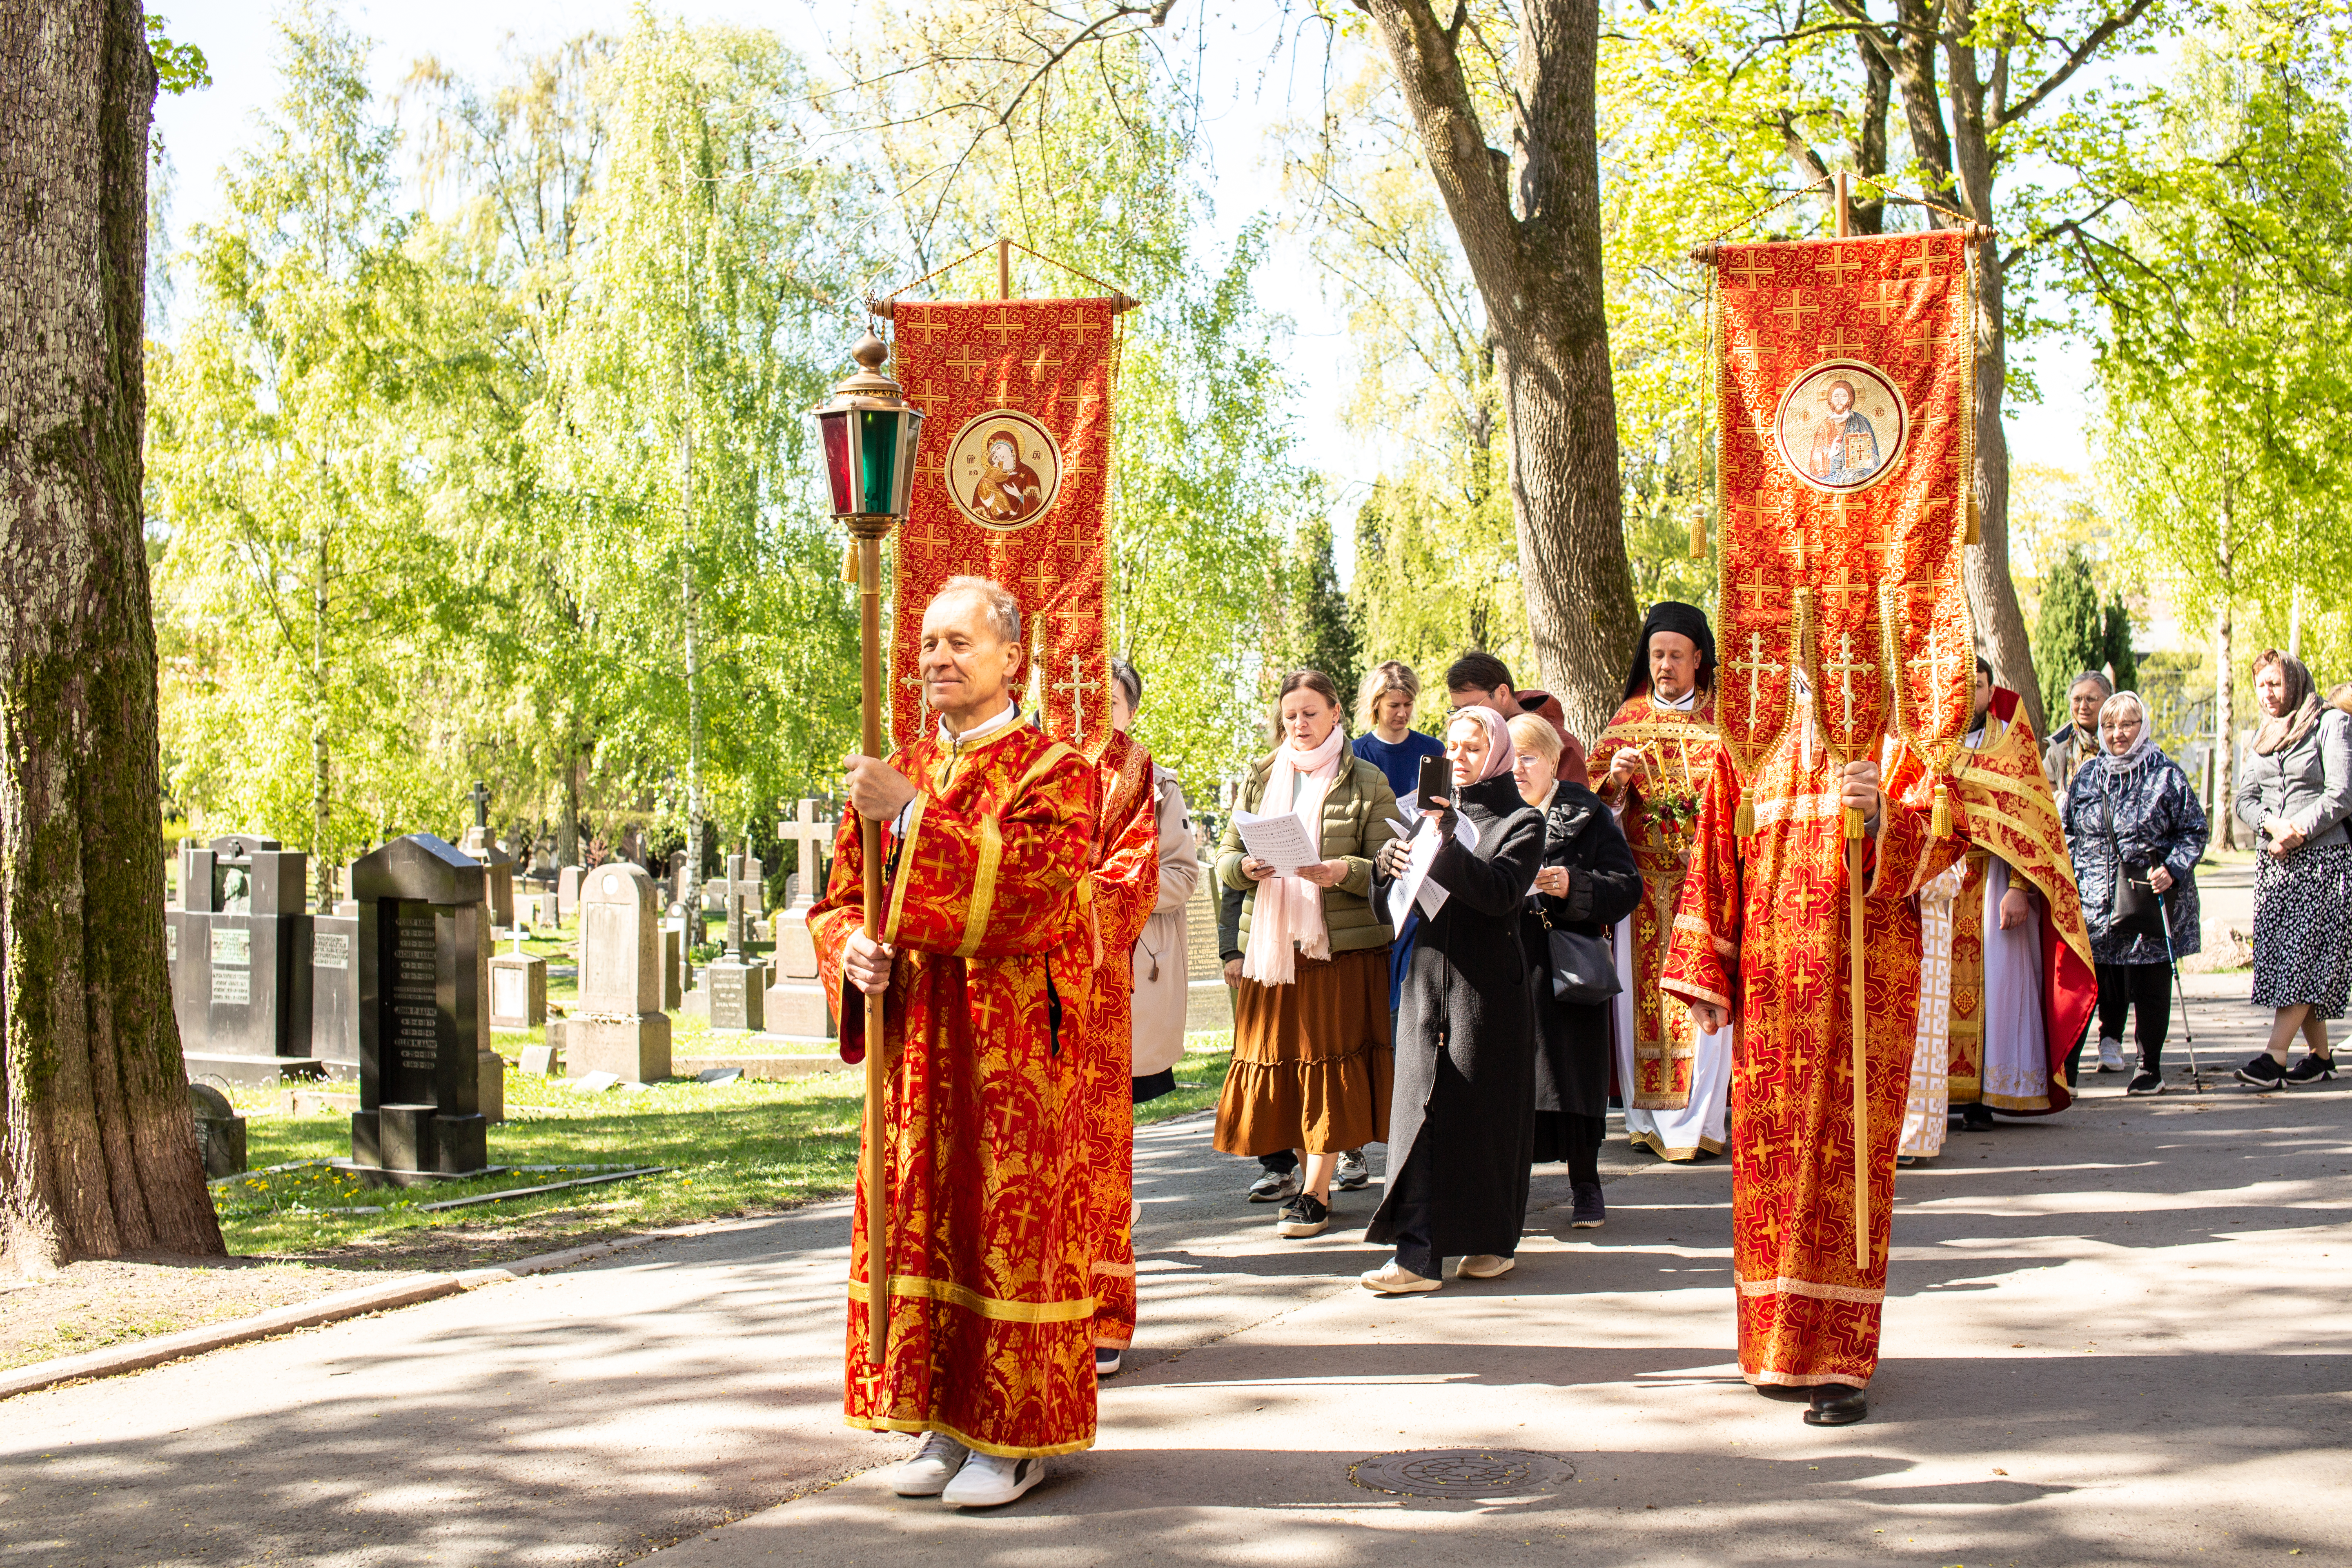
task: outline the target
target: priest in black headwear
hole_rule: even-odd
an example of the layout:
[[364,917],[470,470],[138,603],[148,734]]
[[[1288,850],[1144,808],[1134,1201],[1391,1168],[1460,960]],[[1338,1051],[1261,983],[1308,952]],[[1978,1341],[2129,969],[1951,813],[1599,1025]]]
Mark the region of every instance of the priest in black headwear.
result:
[[1630,1141],[1671,1162],[1722,1153],[1727,1135],[1731,1042],[1729,1029],[1702,1036],[1683,1002],[1659,991],[1672,924],[1689,862],[1698,804],[1719,746],[1715,718],[1716,640],[1704,612],[1689,604],[1667,600],[1651,607],[1632,660],[1622,704],[1592,748],[1589,765],[1596,794],[1615,809],[1643,879],[1643,900],[1616,930],[1616,952],[1622,989],[1617,999],[1617,1077]]

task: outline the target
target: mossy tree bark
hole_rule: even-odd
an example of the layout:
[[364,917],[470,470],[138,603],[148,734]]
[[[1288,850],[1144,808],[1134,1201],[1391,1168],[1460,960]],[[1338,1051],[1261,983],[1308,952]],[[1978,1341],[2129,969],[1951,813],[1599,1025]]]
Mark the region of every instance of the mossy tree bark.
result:
[[1520,7],[1513,122],[1499,139],[1482,124],[1462,56],[1475,46],[1458,7],[1443,22],[1429,0],[1356,0],[1375,24],[1487,313],[1506,399],[1510,484],[1532,635],[1546,685],[1561,699],[1571,731],[1593,735],[1613,712],[1640,624],[1623,535],[1618,437],[1603,291],[1595,97],[1599,11],[1594,0],[1529,0]]
[[147,1250],[216,1255],[224,1250],[194,1147],[163,951],[156,665],[142,524],[143,323],[148,131],[156,81],[138,0],[7,0],[0,14],[0,1243],[17,1269],[35,1272],[66,1260]]

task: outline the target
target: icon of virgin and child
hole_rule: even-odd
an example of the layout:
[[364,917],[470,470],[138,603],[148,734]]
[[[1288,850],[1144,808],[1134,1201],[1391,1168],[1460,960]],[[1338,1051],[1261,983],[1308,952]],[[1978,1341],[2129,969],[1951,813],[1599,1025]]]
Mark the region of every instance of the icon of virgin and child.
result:
[[1001,426],[988,433],[984,445],[985,465],[971,491],[971,510],[980,519],[993,524],[1015,524],[1034,515],[1045,503],[1046,489],[1035,470],[1021,459],[1019,432],[1010,426]]
[[1882,458],[1877,434],[1870,418],[1855,407],[1855,388],[1851,381],[1842,377],[1830,381],[1824,395],[1825,412],[1813,426],[1806,458],[1806,471],[1813,479],[1827,485],[1853,485],[1867,480],[1881,466]]

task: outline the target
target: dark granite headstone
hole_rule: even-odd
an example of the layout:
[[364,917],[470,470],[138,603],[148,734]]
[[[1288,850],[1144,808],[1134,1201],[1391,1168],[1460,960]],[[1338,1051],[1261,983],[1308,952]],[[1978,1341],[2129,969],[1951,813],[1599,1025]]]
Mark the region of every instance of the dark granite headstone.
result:
[[359,924],[355,906],[352,913],[313,917],[310,950],[310,1050],[337,1076],[356,1074],[360,1064],[358,964],[356,949]]
[[488,1036],[486,978],[488,932],[484,867],[435,836],[419,834],[395,840],[353,865],[351,882],[357,903],[361,1077],[361,1108],[352,1117],[352,1164],[394,1179],[469,1174],[487,1168],[487,1122],[481,1100]]
[[187,1072],[257,1085],[320,1071],[311,1049],[310,946],[313,923],[306,904],[307,857],[258,836],[233,835],[182,848],[183,908],[167,911],[167,962]]

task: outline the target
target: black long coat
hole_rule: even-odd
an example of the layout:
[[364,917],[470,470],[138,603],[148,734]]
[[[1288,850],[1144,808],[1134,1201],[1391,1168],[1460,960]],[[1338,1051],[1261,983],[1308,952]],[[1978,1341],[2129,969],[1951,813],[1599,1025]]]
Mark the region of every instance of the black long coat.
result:
[[[1533,1106],[1538,1116],[1538,1144],[1547,1144],[1539,1128],[1544,1112],[1605,1118],[1611,1069],[1611,1004],[1569,1005],[1554,999],[1549,965],[1549,931],[1557,927],[1604,941],[1608,929],[1633,912],[1643,895],[1639,870],[1613,814],[1589,788],[1562,780],[1546,812],[1543,866],[1566,868],[1571,875],[1566,898],[1531,893],[1521,921],[1529,968],[1530,1005],[1536,1025]],[[1547,1146],[1538,1149],[1538,1159],[1559,1159],[1562,1153]]]
[[1424,919],[1403,980],[1395,1034],[1395,1065],[1388,1147],[1389,1192],[1367,1229],[1368,1241],[1393,1241],[1394,1176],[1419,1150],[1432,1168],[1431,1245],[1437,1257],[1517,1252],[1529,1190],[1528,1153],[1532,1133],[1533,1021],[1530,1017],[1526,950],[1517,926],[1544,848],[1543,818],[1520,800],[1513,779],[1507,774],[1458,790],[1457,807],[1479,835],[1475,853],[1450,840],[1435,858],[1429,878],[1450,895],[1436,917]]

